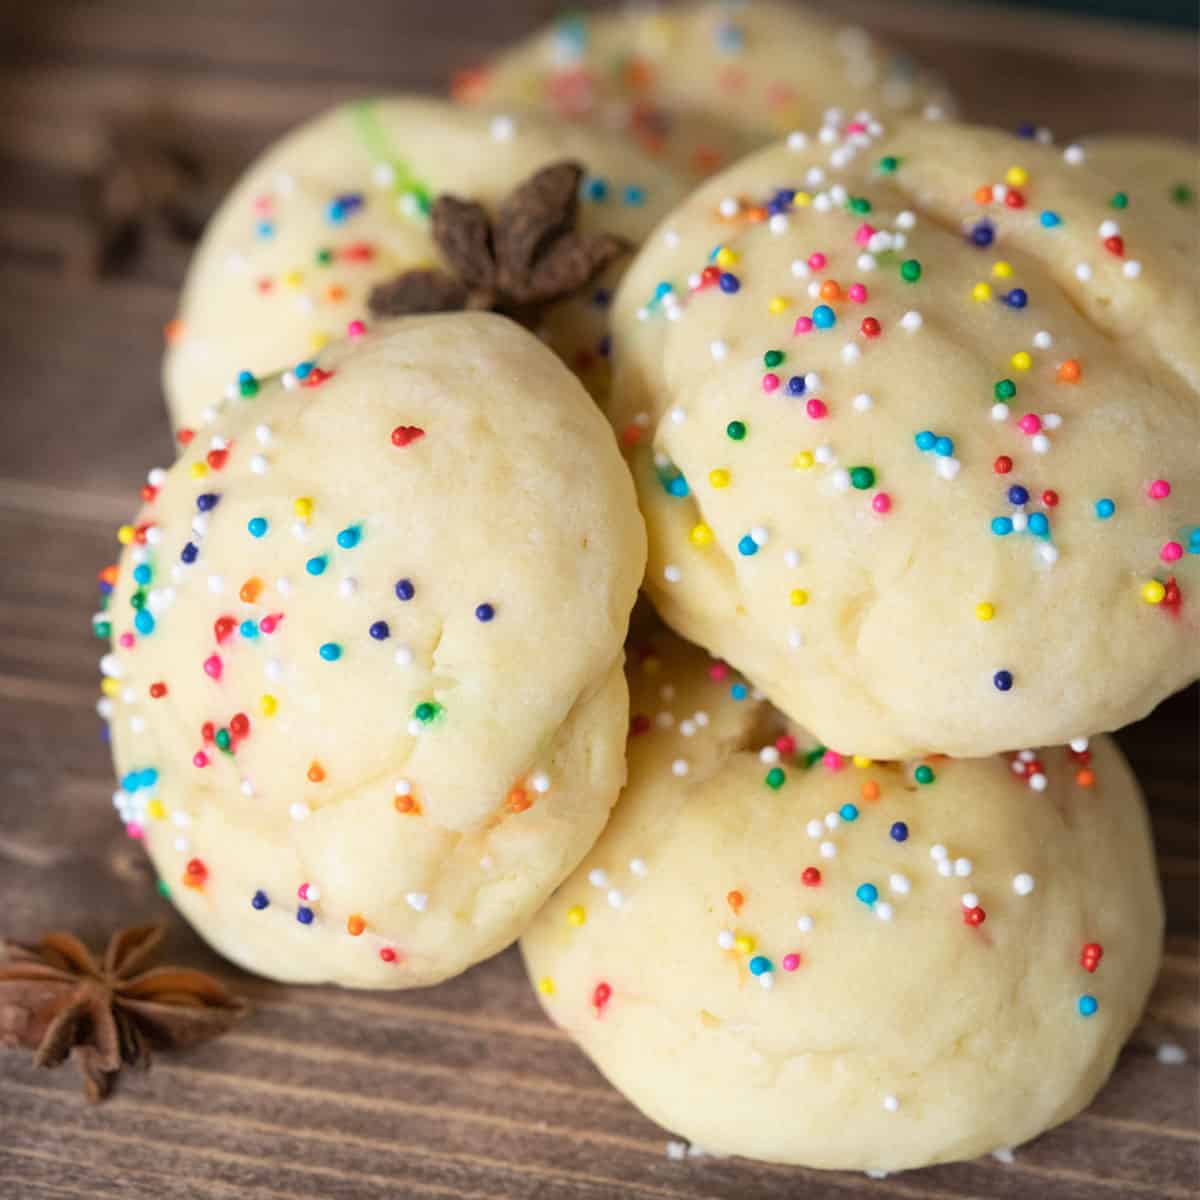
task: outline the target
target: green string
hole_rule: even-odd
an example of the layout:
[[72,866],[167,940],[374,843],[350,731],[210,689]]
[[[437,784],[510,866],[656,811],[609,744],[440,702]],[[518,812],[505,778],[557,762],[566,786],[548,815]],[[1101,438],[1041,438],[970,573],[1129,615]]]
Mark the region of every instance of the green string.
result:
[[369,152],[378,161],[385,162],[393,169],[395,176],[394,189],[398,194],[411,196],[422,214],[429,214],[432,201],[430,190],[414,176],[406,163],[394,153],[388,138],[377,118],[374,108],[374,102],[368,100],[354,103],[350,107],[351,117],[359,136]]

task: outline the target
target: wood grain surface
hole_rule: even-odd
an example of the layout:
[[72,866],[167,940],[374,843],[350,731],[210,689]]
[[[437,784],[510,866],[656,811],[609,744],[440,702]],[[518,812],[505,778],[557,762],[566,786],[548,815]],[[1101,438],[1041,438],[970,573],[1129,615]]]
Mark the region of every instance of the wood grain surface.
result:
[[[0,5],[0,347],[4,361],[0,451],[0,935],[27,936],[64,925],[98,941],[113,925],[153,915],[171,920],[170,955],[220,973],[255,1001],[256,1015],[224,1040],[158,1061],[149,1075],[127,1078],[109,1105],[89,1109],[71,1072],[36,1073],[20,1053],[0,1056],[0,1199],[361,1197],[684,1198],[996,1197],[1135,1198],[1196,1197],[1200,1168],[1198,949],[1197,694],[1193,687],[1120,736],[1151,802],[1169,917],[1166,965],[1145,1019],[1107,1087],[1087,1113],[1000,1161],[989,1159],[874,1180],[704,1157],[669,1160],[666,1134],[638,1115],[541,1015],[513,950],[436,990],[390,995],[286,987],[240,975],[209,952],[155,894],[149,864],[112,814],[110,768],[95,707],[98,645],[89,633],[97,570],[115,555],[114,526],[130,515],[144,470],[171,455],[157,378],[162,335],[187,258],[184,247],[152,236],[119,274],[101,280],[86,268],[91,245],[82,194],[113,127],[149,113],[162,114],[213,175],[235,171],[287,126],[348,97],[385,89],[443,90],[450,73],[553,15],[552,0],[210,0]],[[1098,130],[1136,130],[1196,136],[1196,41],[1192,37],[960,3],[829,3],[936,66],[960,93],[967,116],[1006,125],[1032,118],[1067,136]],[[1155,1051],[1168,1042],[1187,1049],[1185,1065],[1163,1065]]]

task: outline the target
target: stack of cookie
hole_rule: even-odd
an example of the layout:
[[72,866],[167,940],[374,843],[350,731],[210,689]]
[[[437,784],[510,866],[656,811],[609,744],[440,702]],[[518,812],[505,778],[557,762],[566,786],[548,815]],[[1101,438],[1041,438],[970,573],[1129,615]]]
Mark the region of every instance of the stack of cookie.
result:
[[[1200,378],[1190,219],[1177,185],[1196,172],[1189,151],[1154,143],[1069,146],[950,123],[935,84],[792,9],[706,7],[565,24],[460,84],[461,106],[405,97],[354,104],[300,128],[253,165],[207,231],[170,332],[164,382],[181,449],[175,465],[151,472],[97,624],[114,645],[101,664],[126,830],[144,841],[175,904],[214,946],[249,969],[281,979],[397,989],[441,982],[519,938],[547,1011],[643,1111],[711,1150],[816,1166],[890,1170],[973,1155],[1029,1139],[1090,1101],[1139,1015],[1159,963],[1162,911],[1145,811],[1129,767],[1104,736],[1200,673],[1194,568],[1200,549]],[[621,656],[641,583],[659,618],[643,611]],[[791,71],[801,52],[826,64],[819,78]],[[690,193],[696,177],[764,145]]]

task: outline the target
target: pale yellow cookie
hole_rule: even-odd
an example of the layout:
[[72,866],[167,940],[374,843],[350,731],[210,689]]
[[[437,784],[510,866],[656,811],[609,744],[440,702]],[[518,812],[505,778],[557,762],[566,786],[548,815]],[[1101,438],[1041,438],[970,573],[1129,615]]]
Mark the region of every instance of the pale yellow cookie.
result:
[[801,6],[753,1],[749,3],[713,2],[660,6],[641,3],[616,12],[566,15],[476,71],[463,73],[455,85],[462,101],[523,106],[596,127],[621,130],[636,144],[693,177],[708,175],[793,128],[816,126],[828,114],[923,112],[937,116],[953,109],[945,89],[908,59],[880,45],[861,29],[837,25]]
[[1100,1089],[1141,1012],[1160,962],[1163,915],[1147,816],[1129,767],[1107,737],[1078,752],[1053,748],[1025,756],[870,765],[824,754],[805,735],[778,735],[782,719],[724,666],[666,635],[630,652],[632,727],[628,782],[605,833],[520,940],[528,971],[546,1010],[621,1091],[652,1119],[712,1152],[825,1168],[892,1171],[974,1156],[1021,1143],[1078,1113]]
[[217,949],[250,970],[280,979],[396,989],[437,983],[508,945],[595,840],[623,781],[627,710],[621,648],[644,562],[644,536],[627,473],[602,417],[580,384],[553,355],[517,325],[490,313],[404,318],[326,352],[305,379],[271,384],[255,399],[253,422],[230,419],[192,441],[172,468],[150,473],[146,506],[130,528],[107,613],[114,648],[101,664],[120,788],[114,802],[131,835],[141,837],[177,907]]
[[897,758],[930,751],[972,756],[1083,737],[1132,722],[1200,673],[1200,313],[1195,286],[1196,233],[1131,173],[1126,208],[1113,208],[1114,169],[1093,170],[1084,153],[949,123],[910,122],[890,131],[873,122],[848,125],[832,144],[795,136],[706,183],[652,235],[626,276],[614,314],[616,377],[610,415],[629,453],[651,541],[646,589],[669,625],[744,669],[777,705],[838,750]]
[[[586,170],[580,197],[580,228],[618,234],[635,244],[683,194],[673,174],[613,134],[557,124],[534,115],[474,112],[435,99],[393,96],[344,105],[310,121],[273,145],[247,169],[211,222],[190,266],[175,321],[169,326],[163,380],[172,421],[177,429],[205,429],[225,406],[237,407],[246,389],[259,387],[261,377],[309,360],[358,322],[370,320],[367,303],[371,289],[406,270],[443,265],[431,234],[428,208],[437,195],[449,192],[492,208],[536,170],[561,160],[578,161]],[[621,273],[616,266],[576,296],[558,303],[547,315],[552,346],[599,397],[607,384],[607,312],[609,291]]]

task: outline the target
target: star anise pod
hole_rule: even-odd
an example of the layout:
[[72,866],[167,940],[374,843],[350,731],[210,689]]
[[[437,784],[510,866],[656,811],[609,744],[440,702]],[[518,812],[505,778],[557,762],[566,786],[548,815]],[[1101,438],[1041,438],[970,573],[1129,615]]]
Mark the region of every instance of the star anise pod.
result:
[[479,203],[448,194],[437,197],[431,209],[432,236],[451,271],[423,269],[404,272],[372,289],[368,303],[372,315],[379,317],[473,309],[493,309],[522,319],[533,315],[543,304],[576,291],[631,246],[624,238],[608,233],[587,234],[577,231],[579,188],[585,169],[577,163],[564,161],[540,169],[501,202],[493,220]]
[[167,966],[141,969],[163,938],[163,925],[129,927],[112,935],[102,962],[98,962],[78,939],[65,931],[46,934],[36,946],[6,942],[7,959],[0,962],[0,1046],[33,1048],[35,1066],[53,1068],[73,1054],[83,1075],[87,1099],[95,1103],[106,1098],[122,1065],[148,1068],[151,1050],[183,1047],[223,1034],[248,1011],[245,1002],[231,994],[219,981],[195,969]]

